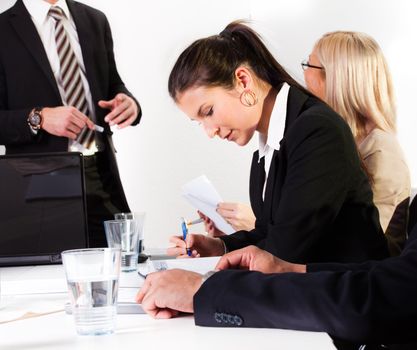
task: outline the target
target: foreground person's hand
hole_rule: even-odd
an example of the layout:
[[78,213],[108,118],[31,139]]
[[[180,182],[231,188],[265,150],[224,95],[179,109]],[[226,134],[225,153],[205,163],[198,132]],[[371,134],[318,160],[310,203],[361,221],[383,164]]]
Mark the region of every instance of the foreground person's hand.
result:
[[142,287],[136,297],[136,301],[141,304],[144,311],[154,318],[171,318],[177,316],[180,312],[193,313],[193,297],[200,287],[202,283],[202,276],[194,272],[176,269],[157,272],[148,275]]
[[243,269],[262,272],[267,274],[272,273],[295,272],[302,273],[306,273],[306,266],[301,264],[294,264],[278,258],[266,251],[258,248],[255,246],[249,246],[242,249],[236,250],[226,254],[219,261],[216,267],[216,270],[234,269]]

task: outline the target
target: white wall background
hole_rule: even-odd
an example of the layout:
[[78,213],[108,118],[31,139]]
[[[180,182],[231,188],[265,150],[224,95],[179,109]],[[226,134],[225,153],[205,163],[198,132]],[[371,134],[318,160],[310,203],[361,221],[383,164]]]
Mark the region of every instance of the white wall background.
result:
[[[167,246],[167,237],[179,231],[179,216],[194,217],[194,211],[180,196],[180,188],[185,182],[204,173],[209,177],[225,199],[235,201],[248,201],[248,183],[251,156],[257,145],[257,139],[244,148],[219,140],[209,140],[201,129],[178,111],[167,94],[167,81],[170,70],[180,52],[193,41],[201,37],[219,33],[228,22],[237,19],[251,19],[254,27],[264,38],[271,50],[282,64],[302,82],[301,60],[307,57],[315,41],[325,32],[345,29],[365,32],[373,36],[379,43],[384,51],[392,71],[397,95],[399,138],[409,162],[413,186],[417,187],[417,157],[415,153],[417,144],[417,112],[415,108],[417,72],[416,66],[417,48],[417,22],[415,18],[417,3],[413,0],[351,0],[347,1],[317,0],[213,0],[209,2],[201,0],[155,0],[151,1],[105,0],[81,0],[106,13],[112,28],[119,71],[127,86],[142,104],[144,116],[140,126],[126,130],[116,131],[114,136],[122,179],[132,210],[147,211],[146,242],[147,247]],[[10,7],[16,0],[0,0],[0,12]]]

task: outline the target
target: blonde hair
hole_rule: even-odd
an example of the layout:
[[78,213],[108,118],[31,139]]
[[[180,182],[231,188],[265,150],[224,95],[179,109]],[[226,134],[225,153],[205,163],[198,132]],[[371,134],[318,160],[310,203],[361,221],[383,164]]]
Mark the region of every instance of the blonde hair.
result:
[[324,68],[325,82],[325,101],[347,121],[356,140],[360,140],[367,136],[366,124],[370,123],[382,130],[395,133],[396,129],[396,115],[392,79],[385,59],[379,46],[373,38],[363,33],[343,31],[336,31],[324,35],[315,45],[314,50],[320,63]]

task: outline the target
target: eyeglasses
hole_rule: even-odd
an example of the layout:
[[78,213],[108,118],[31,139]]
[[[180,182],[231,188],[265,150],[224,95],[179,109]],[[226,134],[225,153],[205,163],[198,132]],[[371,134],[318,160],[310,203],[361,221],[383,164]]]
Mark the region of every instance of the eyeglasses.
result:
[[308,60],[303,60],[301,63],[302,69],[305,70],[309,68],[320,69],[320,70],[324,70],[324,67],[313,65],[308,62]]

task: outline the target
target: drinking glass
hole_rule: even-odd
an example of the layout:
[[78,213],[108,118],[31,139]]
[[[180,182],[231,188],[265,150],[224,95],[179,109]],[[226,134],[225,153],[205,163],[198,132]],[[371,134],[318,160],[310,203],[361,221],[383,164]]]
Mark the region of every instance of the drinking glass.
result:
[[137,219],[126,219],[124,220],[110,220],[104,222],[106,236],[109,247],[120,248],[122,253],[121,262],[122,271],[127,272],[132,271],[136,272],[139,252],[140,239],[143,235],[142,229],[143,225],[141,221]]
[[73,316],[77,333],[81,335],[96,335],[109,334],[113,333],[116,325],[118,284],[120,272],[120,265],[121,253],[120,249],[110,248],[93,248],[85,249],[69,250],[62,252],[62,259],[66,275]]
[[139,255],[143,255],[145,257],[147,256],[143,254],[144,250],[144,226],[146,213],[144,212],[130,212],[128,213],[118,213],[114,214],[114,216],[115,220],[119,220],[134,219],[138,221],[140,236],[139,239]]

